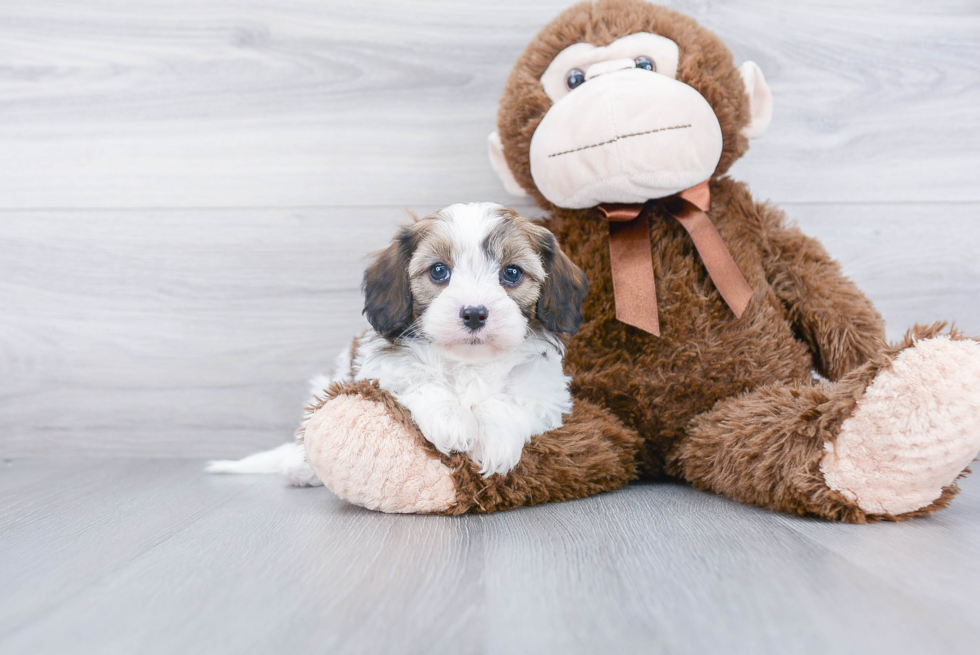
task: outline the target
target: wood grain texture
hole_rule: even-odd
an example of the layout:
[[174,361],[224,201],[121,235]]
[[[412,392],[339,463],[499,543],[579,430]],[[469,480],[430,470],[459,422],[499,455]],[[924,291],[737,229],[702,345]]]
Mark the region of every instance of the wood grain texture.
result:
[[211,479],[201,475],[198,463],[183,461],[163,466],[148,461],[130,460],[121,465],[117,461],[83,460],[47,460],[40,464],[26,467],[19,462],[8,462],[0,468],[0,581],[0,645],[6,636],[46,615],[109,573],[152,550],[256,481],[246,479],[232,480],[217,489]]
[[[336,354],[363,325],[359,284],[367,252],[384,247],[406,212],[383,206],[326,209],[278,210],[3,212],[0,216],[0,338],[0,455],[52,453],[221,457],[239,455],[288,440],[301,414],[307,378],[329,369]],[[969,333],[980,335],[979,204],[807,205],[786,205],[787,212],[805,231],[819,237],[880,308],[895,339],[916,322],[952,320]]]
[[671,653],[882,653],[975,653],[980,581],[980,545],[973,540],[980,503],[976,480],[966,480],[967,493],[944,513],[909,523],[871,526],[838,525],[777,515],[675,484],[645,484],[581,501],[529,508],[487,516],[431,517],[382,515],[348,505],[322,488],[293,489],[274,477],[201,476],[195,460],[13,460],[0,471],[0,522],[5,528],[0,547],[0,653],[300,653]]
[[[198,207],[444,204],[461,200],[507,199],[487,164],[484,139],[495,123],[496,103],[509,69],[533,34],[570,2],[566,0],[477,2],[323,1],[136,0],[125,3],[48,0],[0,6],[0,208]],[[980,169],[980,133],[975,129],[980,101],[980,7],[965,1],[826,0],[775,4],[759,0],[669,2],[716,31],[741,59],[758,61],[773,89],[777,109],[771,131],[734,170],[739,177],[753,181],[760,193],[780,202],[867,201],[979,201],[975,171]]]

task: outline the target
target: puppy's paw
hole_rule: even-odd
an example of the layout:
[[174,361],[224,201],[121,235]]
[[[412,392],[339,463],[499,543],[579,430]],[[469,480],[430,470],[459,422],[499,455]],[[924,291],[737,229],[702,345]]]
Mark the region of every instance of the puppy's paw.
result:
[[365,508],[392,513],[434,513],[446,511],[456,504],[456,491],[451,470],[427,449],[412,425],[394,418],[383,402],[367,399],[359,395],[338,395],[316,411],[307,423],[303,439],[306,451],[306,458],[320,480],[339,497]]
[[472,449],[479,433],[479,427],[476,418],[471,411],[456,403],[444,402],[424,408],[413,407],[413,418],[423,436],[441,452],[447,455],[457,452],[467,452]]
[[526,440],[523,434],[516,426],[504,424],[489,424],[483,423],[480,430],[480,434],[473,447],[467,454],[479,467],[479,473],[485,477],[496,474],[506,475],[517,465],[521,458]]
[[826,483],[870,514],[899,515],[926,507],[939,498],[944,488],[952,484],[980,451],[980,343],[941,336],[921,341],[899,353],[891,368],[880,373],[866,390],[854,414],[844,422],[835,441],[827,444],[821,467]]

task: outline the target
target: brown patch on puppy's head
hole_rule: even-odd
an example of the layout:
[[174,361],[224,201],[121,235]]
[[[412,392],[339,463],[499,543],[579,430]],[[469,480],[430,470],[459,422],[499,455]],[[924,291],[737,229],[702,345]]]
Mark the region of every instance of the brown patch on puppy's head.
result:
[[500,209],[500,215],[504,218],[487,237],[484,246],[489,256],[504,267],[512,265],[519,267],[525,273],[522,282],[506,289],[527,317],[536,320],[548,330],[557,334],[575,335],[582,321],[581,307],[588,290],[588,280],[584,273],[561,251],[555,238],[547,229],[533,223],[513,210],[505,207]]
[[408,265],[408,274],[410,281],[410,290],[413,298],[412,319],[418,319],[435,299],[446,288],[446,283],[437,283],[429,276],[432,265],[443,264],[451,271],[454,267],[455,261],[459,253],[455,252],[452,236],[447,228],[447,219],[440,211],[417,220],[417,230],[426,236],[420,239]]
[[501,207],[496,213],[503,219],[490,230],[483,242],[483,250],[490,261],[498,262],[502,273],[505,268],[511,266],[517,267],[523,274],[519,284],[502,284],[508,295],[517,303],[525,317],[533,318],[542,286],[545,282],[547,274],[541,258],[531,237],[530,228],[535,227],[529,221],[510,208]]

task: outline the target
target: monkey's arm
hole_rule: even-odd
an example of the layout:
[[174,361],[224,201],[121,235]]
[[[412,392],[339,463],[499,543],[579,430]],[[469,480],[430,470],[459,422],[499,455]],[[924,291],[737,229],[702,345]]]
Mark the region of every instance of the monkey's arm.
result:
[[457,493],[457,504],[444,513],[452,514],[493,512],[528,505],[577,499],[620,488],[636,477],[636,456],[641,440],[635,432],[627,428],[609,412],[587,401],[577,400],[570,414],[565,415],[563,425],[533,438],[525,445],[518,465],[505,476],[495,475],[485,478],[480,475],[477,466],[463,454],[454,455],[446,464],[454,470],[453,477]]
[[800,335],[810,345],[819,372],[830,380],[837,380],[881,351],[885,344],[884,323],[871,302],[852,281],[842,274],[839,264],[832,259],[818,241],[803,234],[798,228],[787,226],[782,212],[770,206],[756,203],[755,208],[761,223],[764,264],[768,281],[784,305],[789,319]]
[[491,512],[526,505],[575,499],[622,487],[635,477],[635,460],[640,438],[609,413],[585,401],[578,401],[559,428],[537,436],[526,445],[518,465],[506,475],[480,476],[477,465],[464,454],[443,455],[422,436],[407,410],[389,393],[370,381],[334,385],[309,418],[303,436],[307,460],[325,486],[340,497],[363,507],[384,512],[457,514]]

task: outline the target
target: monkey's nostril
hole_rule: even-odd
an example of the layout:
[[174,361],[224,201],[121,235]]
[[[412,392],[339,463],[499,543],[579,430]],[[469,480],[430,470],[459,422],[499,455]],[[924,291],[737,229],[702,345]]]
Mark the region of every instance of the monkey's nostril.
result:
[[461,320],[467,328],[474,331],[480,329],[485,325],[488,315],[488,311],[486,307],[482,306],[468,306],[463,308],[460,313]]

